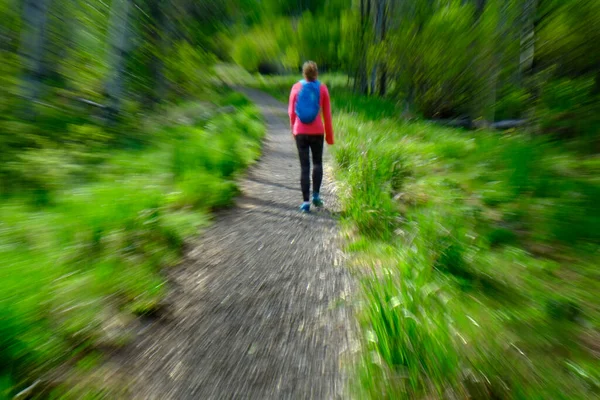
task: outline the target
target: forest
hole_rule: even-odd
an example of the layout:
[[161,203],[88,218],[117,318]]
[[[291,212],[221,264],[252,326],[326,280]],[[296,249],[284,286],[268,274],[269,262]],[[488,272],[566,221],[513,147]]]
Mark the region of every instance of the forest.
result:
[[355,398],[584,399],[600,395],[600,347],[599,254],[600,234],[600,1],[579,0],[0,0],[0,398],[101,398],[120,384],[105,381],[107,355],[131,343],[134,321],[164,312],[168,283],[165,271],[179,265],[188,242],[209,226],[216,211],[231,207],[240,191],[237,179],[259,160],[267,127],[259,109],[235,88],[241,86],[262,90],[285,103],[306,59],[315,61],[331,95],[337,144],[330,149],[341,210],[339,224],[352,273],[359,283],[353,299],[362,350],[348,365]]

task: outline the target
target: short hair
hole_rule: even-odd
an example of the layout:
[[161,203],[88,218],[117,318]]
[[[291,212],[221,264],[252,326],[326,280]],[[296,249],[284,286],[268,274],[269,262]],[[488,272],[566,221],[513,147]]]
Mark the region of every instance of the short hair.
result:
[[317,65],[314,61],[308,61],[303,64],[303,68],[302,69],[304,78],[308,81],[315,81],[317,78],[318,74],[318,70]]

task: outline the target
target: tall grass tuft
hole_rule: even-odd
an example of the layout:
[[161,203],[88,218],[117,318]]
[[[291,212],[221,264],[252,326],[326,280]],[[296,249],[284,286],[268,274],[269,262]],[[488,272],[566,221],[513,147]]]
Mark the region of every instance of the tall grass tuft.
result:
[[399,266],[381,271],[373,271],[373,276],[363,279],[362,284],[365,304],[360,315],[365,331],[365,358],[360,372],[363,388],[371,398],[394,398],[405,397],[407,393],[443,395],[456,381],[459,370],[459,363],[452,330],[452,322],[444,307],[446,300],[440,286],[431,282],[425,277],[431,274],[431,268],[409,255],[408,251],[398,257],[404,262]]

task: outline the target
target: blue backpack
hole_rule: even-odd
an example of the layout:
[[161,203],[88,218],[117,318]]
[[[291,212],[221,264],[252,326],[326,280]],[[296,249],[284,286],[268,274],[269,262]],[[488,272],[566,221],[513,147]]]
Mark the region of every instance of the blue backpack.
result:
[[297,97],[295,112],[300,121],[305,124],[310,124],[318,117],[320,108],[320,81],[307,82],[305,79],[301,81],[302,87]]

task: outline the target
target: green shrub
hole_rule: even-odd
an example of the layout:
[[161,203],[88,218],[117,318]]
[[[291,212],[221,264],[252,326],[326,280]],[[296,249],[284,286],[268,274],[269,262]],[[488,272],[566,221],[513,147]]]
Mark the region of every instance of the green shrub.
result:
[[296,72],[300,67],[301,63],[299,51],[293,47],[288,47],[282,57],[281,61],[284,67],[289,71]]
[[[264,130],[256,109],[243,97],[230,95],[228,100],[240,107],[231,114],[210,118],[204,127],[184,126],[157,129],[147,140],[152,144],[140,151],[124,150],[98,153],[107,158],[101,162],[89,159],[78,152],[94,153],[91,149],[102,149],[107,139],[102,130],[91,125],[72,125],[69,129],[67,150],[50,147],[34,148],[15,154],[8,170],[13,180],[36,194],[37,208],[30,208],[24,200],[25,195],[11,188],[13,197],[0,201],[0,257],[2,261],[0,293],[0,396],[11,396],[51,369],[75,357],[90,358],[98,347],[118,347],[128,342],[131,334],[126,324],[135,315],[155,313],[160,310],[166,287],[160,269],[175,264],[180,260],[183,242],[208,223],[207,210],[230,205],[238,191],[233,176],[258,157]],[[206,106],[188,106],[174,114],[184,115],[192,110],[206,110]],[[84,180],[77,178],[87,169],[95,171]]]
[[277,59],[280,51],[276,40],[276,36],[267,30],[254,30],[236,39],[233,45],[232,54],[233,60],[239,65],[250,72],[257,72],[261,64],[273,62]]
[[90,148],[95,148],[99,146],[106,145],[109,141],[113,139],[111,135],[100,127],[88,124],[80,125],[75,125],[73,124],[68,126],[68,131],[63,139],[65,143],[74,144],[80,144]]
[[19,154],[16,159],[7,166],[16,185],[28,193],[33,203],[39,206],[49,205],[52,201],[53,192],[66,187],[72,178],[73,173],[83,168],[81,165],[76,164],[70,154],[64,150],[60,149],[46,148],[48,149],[35,149],[27,150]]
[[[339,133],[334,153],[344,215],[351,227],[349,251],[355,253],[356,272],[362,284],[359,317],[363,325],[364,338],[358,369],[360,383],[356,393],[358,398],[480,398],[591,397],[597,391],[600,372],[587,340],[580,337],[595,332],[600,320],[594,289],[599,281],[591,266],[597,264],[597,252],[599,215],[596,161],[571,151],[561,143],[519,132],[466,132],[418,122],[408,124],[386,113],[380,99],[338,95],[336,125]],[[443,296],[431,298],[421,295],[441,286]],[[394,169],[394,159],[401,168]]]
[[198,97],[201,93],[209,97],[211,90],[211,79],[214,74],[214,66],[216,59],[214,55],[203,50],[202,48],[192,45],[186,41],[182,41],[174,46],[171,56],[165,57],[166,62],[165,67],[165,76],[171,83],[176,92],[175,93],[178,97],[182,96],[191,96]]
[[351,163],[352,163],[357,159],[359,155],[356,147],[345,144],[338,145],[334,154],[337,165],[339,169],[343,171],[347,171],[350,167]]
[[385,238],[391,236],[398,217],[398,213],[392,197],[392,182],[396,185],[401,184],[393,179],[395,173],[393,167],[395,161],[388,159],[376,150],[372,150],[363,153],[348,169],[348,179],[352,186],[348,198],[344,203],[346,215],[354,221],[361,232],[368,236]]
[[504,88],[496,104],[495,117],[496,121],[515,119],[521,119],[523,116],[523,112],[527,109],[527,105],[529,100],[529,96],[525,90],[509,86]]
[[505,228],[499,227],[490,231],[487,236],[488,241],[491,246],[495,246],[514,243],[516,239],[516,234],[512,230]]
[[507,165],[509,173],[508,182],[511,187],[517,195],[527,191],[531,191],[535,184],[534,180],[536,179],[539,172],[539,155],[536,144],[524,138],[520,137],[517,139],[511,140],[508,145],[504,147],[504,158]]
[[443,296],[439,287],[432,283],[426,284],[427,267],[422,265],[415,258],[408,258],[402,261],[408,263],[387,271],[380,278],[364,278],[362,286],[365,299],[365,305],[360,314],[366,332],[365,355],[360,373],[363,383],[362,390],[368,392],[368,397],[377,398],[394,398],[417,397],[426,393],[441,395],[457,381],[459,369],[459,363],[451,329],[451,323],[445,310]]
[[451,138],[447,138],[443,140],[436,143],[436,150],[438,154],[445,158],[450,159],[461,159],[467,157],[473,149],[469,142],[462,138],[456,137]]
[[590,95],[595,81],[589,78],[568,79],[564,78],[551,81],[544,86],[536,116],[540,122],[542,131],[546,133],[552,133],[564,139],[578,138],[580,142],[579,148],[586,152],[597,150],[598,140],[597,132],[600,125],[598,98]]
[[600,223],[600,213],[598,205],[598,200],[600,197],[600,189],[598,185],[580,182],[568,188],[563,194],[550,213],[550,227],[552,236],[557,239],[563,242],[573,244],[580,242],[585,242],[600,243],[600,234],[597,228]]
[[187,173],[209,165],[211,156],[205,146],[208,141],[208,136],[205,131],[198,129],[187,128],[182,131],[184,140],[178,140],[173,147],[172,164],[171,162],[173,176],[177,179]]
[[239,108],[247,106],[251,104],[249,100],[246,96],[241,93],[237,92],[232,92],[225,96],[222,101],[222,104],[227,105],[231,105],[237,108]]
[[209,209],[225,207],[231,205],[234,196],[238,194],[238,190],[235,182],[229,181],[210,173],[199,170],[182,176],[177,185],[180,193],[175,202],[179,207],[183,207],[187,205],[202,209]]

